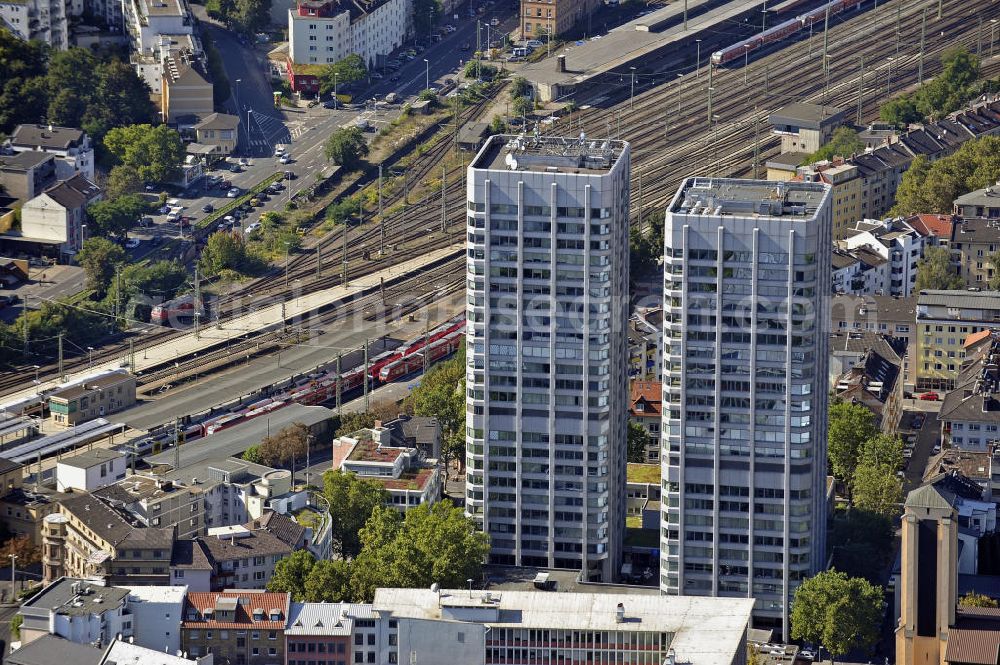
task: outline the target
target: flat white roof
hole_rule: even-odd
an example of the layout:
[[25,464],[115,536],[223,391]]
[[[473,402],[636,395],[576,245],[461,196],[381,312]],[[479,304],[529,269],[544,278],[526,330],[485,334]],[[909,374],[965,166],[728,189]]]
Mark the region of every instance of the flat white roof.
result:
[[126,642],[115,640],[105,654],[102,663],[118,665],[193,665],[194,661],[178,656],[173,655]]
[[[441,607],[446,608],[500,609],[500,618],[497,622],[469,621],[497,627],[509,627],[640,632],[667,632],[675,634],[671,646],[676,652],[678,661],[695,665],[729,665],[739,650],[744,648],[754,599],[640,595],[604,593],[571,593],[534,591],[473,591],[465,590],[441,590]],[[394,589],[377,589],[373,605],[376,612],[389,612],[398,617],[442,620],[437,594],[429,589]],[[619,602],[624,605],[625,622],[618,623],[616,613]],[[487,592],[495,602],[485,602]],[[448,616],[443,620],[455,621]]]
[[185,585],[173,586],[160,585],[148,586],[136,586],[122,585],[122,588],[129,589],[129,593],[130,601],[137,600],[142,602],[182,604],[189,588]]

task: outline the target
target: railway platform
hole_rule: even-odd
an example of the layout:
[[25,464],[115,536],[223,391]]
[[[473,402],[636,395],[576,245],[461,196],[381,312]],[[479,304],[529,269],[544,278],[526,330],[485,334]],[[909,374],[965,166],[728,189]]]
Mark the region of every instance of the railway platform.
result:
[[[339,286],[292,298],[282,303],[272,304],[224,321],[219,325],[203,325],[197,336],[192,330],[156,346],[142,348],[141,339],[137,340],[133,371],[137,373],[171,364],[182,358],[238,340],[246,336],[276,328],[285,322],[306,321],[311,314],[341,302],[376,292],[381,284],[428,269],[464,251],[466,246],[462,243],[435,250],[419,257],[401,262],[351,282],[346,286]],[[57,380],[48,380],[24,390],[4,395],[2,403],[13,403],[36,395],[41,391],[57,388],[63,384]],[[95,364],[91,367],[76,373],[66,373],[66,383],[101,371],[117,369],[128,365],[128,357]]]
[[[683,24],[684,3],[677,2],[610,30],[607,34],[584,41],[571,43],[552,55],[565,56],[564,68],[557,59],[547,58],[520,68],[518,74],[524,77],[536,87],[543,101],[552,101],[573,93],[581,86],[602,75],[614,74],[629,78],[631,66],[648,66],[650,58],[658,56],[660,51],[686,40],[694,40],[742,15],[755,13],[759,29],[760,14],[766,4],[758,0],[733,0],[726,2],[715,0],[687,0],[688,24],[686,31]],[[718,35],[713,33],[710,39],[707,34],[701,48],[702,67],[707,65]],[[721,31],[731,41],[738,40],[730,26]],[[627,86],[631,81],[625,80],[623,84]]]

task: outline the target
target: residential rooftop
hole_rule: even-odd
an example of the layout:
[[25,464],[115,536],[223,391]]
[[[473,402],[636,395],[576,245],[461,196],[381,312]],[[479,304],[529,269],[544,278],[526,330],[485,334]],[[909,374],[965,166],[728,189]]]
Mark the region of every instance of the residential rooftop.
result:
[[773,181],[719,178],[698,178],[685,179],[668,208],[668,212],[691,216],[702,215],[716,217],[809,220],[813,218],[825,199],[830,196],[830,188],[826,184],[789,181]]
[[2,661],[7,665],[46,665],[61,664],[84,665],[100,665],[104,651],[89,644],[83,644],[75,642],[53,635],[45,634],[31,641],[12,653],[6,655]]
[[36,151],[24,151],[9,155],[4,155],[0,156],[0,170],[13,170],[18,171],[31,169],[49,160],[54,160],[54,157],[48,153]]
[[533,135],[534,136],[495,135],[489,139],[471,163],[472,169],[499,171],[526,171],[542,173],[552,173],[598,175],[609,173],[628,148],[627,142],[603,139],[589,139],[581,133],[580,137],[570,138]]
[[357,442],[348,456],[346,461],[357,462],[373,462],[389,464],[393,464],[407,449],[398,447],[381,446],[371,439],[362,439]]
[[[915,324],[916,296],[898,297],[882,295],[860,295],[842,294],[834,296],[831,300],[831,317],[833,324],[833,330],[856,327],[863,328],[862,323],[885,324]],[[840,326],[840,321],[846,325]],[[893,332],[890,328],[887,332]]]
[[67,616],[86,616],[92,614],[100,614],[107,610],[112,610],[124,601],[129,594],[128,588],[102,586],[70,577],[62,577],[51,584],[30,598],[23,604],[21,608],[39,609]]
[[1000,183],[993,185],[964,194],[958,197],[954,200],[954,204],[964,206],[970,205],[974,206],[995,207],[1000,207]]
[[174,655],[119,640],[115,640],[106,651],[100,665],[194,665],[195,661],[187,659],[181,655]]
[[[1000,291],[922,290],[917,297],[917,318],[932,318],[928,307],[944,308],[948,310],[957,309],[967,309],[1000,310]],[[957,318],[948,312],[937,311],[943,318],[951,320]]]
[[335,603],[323,602],[291,602],[289,608],[289,614],[285,635],[292,636],[351,636],[355,619],[372,619],[376,617],[370,604]]
[[[288,615],[289,601],[289,594],[249,590],[218,592],[188,592],[182,624],[182,628],[244,629],[249,625],[262,630],[283,630]],[[233,621],[215,620],[216,610],[231,610],[235,608],[235,616]]]
[[75,468],[84,469],[88,469],[115,460],[124,458],[125,454],[119,451],[102,448],[95,448],[90,450],[59,460],[59,464]]
[[38,124],[21,124],[16,127],[11,137],[10,142],[12,146],[56,150],[66,150],[77,147],[85,137],[85,133],[80,129]]

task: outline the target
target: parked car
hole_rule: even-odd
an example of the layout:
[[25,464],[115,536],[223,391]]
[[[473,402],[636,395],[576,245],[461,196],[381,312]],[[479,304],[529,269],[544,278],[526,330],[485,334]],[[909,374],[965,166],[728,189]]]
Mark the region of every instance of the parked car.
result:
[[911,424],[912,429],[921,429],[925,421],[925,416],[922,414],[918,414],[913,417]]
[[230,167],[230,171],[233,173],[239,173],[242,171],[242,167],[238,164],[234,164]]
[[336,109],[337,107],[337,103],[335,100],[331,99],[323,103],[323,107],[327,109]]
[[210,203],[206,203],[206,204],[202,206],[201,210],[205,213],[212,213],[214,210],[214,206]]
[[911,448],[904,448],[902,454],[902,455],[904,459],[908,459],[912,458],[913,454],[913,449]]
[[932,452],[932,454],[936,454],[935,455],[940,453],[942,448],[940,443],[933,445]]
[[237,198],[240,194],[240,189],[236,187],[232,187],[226,194],[227,198]]
[[[529,40],[525,42],[525,46],[533,48],[539,48],[543,46],[542,42],[538,40]],[[812,654],[808,651],[801,652],[799,653],[807,653]]]
[[291,171],[285,171],[284,176],[286,180],[292,180],[296,178],[296,175]]
[[128,249],[134,249],[140,246],[140,239],[133,237],[127,239],[125,246]]
[[926,392],[920,395],[919,399],[925,401],[938,401],[940,398],[937,392]]
[[284,154],[279,157],[279,163],[284,164],[288,164],[292,162],[292,160],[291,156],[287,154]]
[[261,228],[261,222],[254,222],[249,224],[245,230],[245,234],[249,235],[255,232]]
[[158,213],[161,214],[165,215],[170,213],[171,212],[171,208],[169,206],[165,205],[158,209]]
[[220,227],[230,227],[238,225],[239,221],[235,217],[231,215],[226,215],[223,219]]

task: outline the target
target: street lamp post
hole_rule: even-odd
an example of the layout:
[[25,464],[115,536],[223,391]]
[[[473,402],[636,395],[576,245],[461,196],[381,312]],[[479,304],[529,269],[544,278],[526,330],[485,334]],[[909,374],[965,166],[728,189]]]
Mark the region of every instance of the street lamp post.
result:
[[696,39],[697,54],[696,57],[696,78],[700,78],[700,53],[701,39]]
[[892,71],[891,69],[894,58],[890,56],[891,57],[887,57],[888,64],[887,81],[887,95],[891,94]]
[[284,241],[286,249],[285,256],[285,272],[284,287],[286,291],[288,290],[289,280],[289,261],[290,241]]
[[91,345],[87,347],[88,355],[88,370],[91,369],[92,365],[92,357],[94,349]]
[[429,79],[429,61],[426,57],[422,60],[425,62],[425,90],[430,90]]
[[35,372],[35,376],[34,380],[35,384],[39,384],[40,383],[39,378],[39,374],[40,366],[38,365],[33,365],[32,368],[33,368]]
[[15,563],[18,557],[17,555],[13,554],[9,554],[11,561],[11,600],[13,601],[16,595],[16,584],[15,580],[16,574],[15,567]]
[[334,84],[335,82],[334,89],[333,98],[334,106],[334,110],[337,110],[338,106],[338,79],[339,73],[334,71]]
[[748,59],[750,47],[749,43],[744,45],[745,53],[744,81],[744,86],[748,85]]

